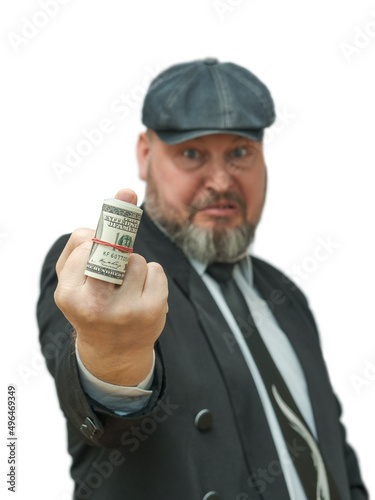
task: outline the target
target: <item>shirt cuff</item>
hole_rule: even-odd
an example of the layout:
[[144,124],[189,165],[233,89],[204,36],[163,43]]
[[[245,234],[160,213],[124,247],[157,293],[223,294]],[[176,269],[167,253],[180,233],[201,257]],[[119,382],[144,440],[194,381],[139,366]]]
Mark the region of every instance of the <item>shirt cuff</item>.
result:
[[85,366],[80,358],[76,342],[76,355],[79,374],[83,388],[90,397],[109,409],[114,411],[120,415],[125,415],[142,410],[147,404],[152,394],[152,390],[149,390],[152,385],[154,373],[155,361],[155,350],[153,353],[153,362],[152,367],[147,377],[136,386],[133,387],[117,385],[102,381],[93,375]]

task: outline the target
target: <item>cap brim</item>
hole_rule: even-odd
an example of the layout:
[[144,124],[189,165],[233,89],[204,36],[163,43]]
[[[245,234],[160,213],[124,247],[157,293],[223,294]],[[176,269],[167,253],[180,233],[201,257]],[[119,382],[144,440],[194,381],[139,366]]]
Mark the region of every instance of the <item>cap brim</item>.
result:
[[245,130],[237,130],[229,129],[225,130],[221,129],[205,129],[207,130],[172,131],[162,131],[154,130],[162,142],[172,145],[177,144],[199,137],[214,134],[231,134],[240,136],[248,138],[258,142],[261,142],[263,138],[263,129]]

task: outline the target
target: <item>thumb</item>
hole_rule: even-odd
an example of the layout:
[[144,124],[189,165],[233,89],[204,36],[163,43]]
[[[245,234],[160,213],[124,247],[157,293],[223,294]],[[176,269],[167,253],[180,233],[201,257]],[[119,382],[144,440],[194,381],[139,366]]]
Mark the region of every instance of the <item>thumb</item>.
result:
[[119,190],[115,196],[115,199],[137,205],[137,195],[133,190],[126,188]]

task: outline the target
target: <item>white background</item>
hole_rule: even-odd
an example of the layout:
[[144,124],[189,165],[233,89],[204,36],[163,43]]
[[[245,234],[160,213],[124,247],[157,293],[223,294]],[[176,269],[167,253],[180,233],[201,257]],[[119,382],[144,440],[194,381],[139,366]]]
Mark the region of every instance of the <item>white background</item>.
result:
[[[359,454],[363,474],[371,492],[375,493],[375,478],[373,472],[375,371],[365,370],[366,359],[375,364],[373,307],[374,291],[374,223],[375,1],[343,0],[304,2],[297,0],[222,0],[229,8],[221,13],[213,0],[171,1],[74,0],[61,2],[54,16],[39,15],[43,0],[10,0],[1,2],[1,193],[0,244],[2,337],[1,432],[1,491],[6,491],[6,393],[9,382],[17,385],[18,403],[18,499],[70,500],[72,487],[68,472],[70,460],[66,450],[65,424],[57,402],[53,382],[40,357],[35,316],[40,269],[47,250],[58,236],[80,226],[95,227],[103,198],[112,197],[121,186],[134,188],[142,201],[144,187],[138,178],[134,151],[137,134],[143,129],[140,118],[142,84],[149,75],[176,63],[210,56],[244,65],[261,78],[272,90],[279,116],[275,127],[268,135],[266,153],[269,175],[268,200],[253,252],[295,277],[306,293],[318,321],[324,352],[333,384],[343,404],[349,439]],[[85,130],[97,129],[102,119],[112,120],[112,131],[75,167],[58,178],[51,164],[56,161],[64,163],[68,147],[77,148]],[[333,243],[323,262],[313,258],[321,239]],[[132,109],[119,113],[114,107],[122,94],[131,96]],[[301,266],[304,278],[297,278],[293,266]],[[43,27],[25,29],[28,21]],[[356,389],[354,378],[363,385]]]

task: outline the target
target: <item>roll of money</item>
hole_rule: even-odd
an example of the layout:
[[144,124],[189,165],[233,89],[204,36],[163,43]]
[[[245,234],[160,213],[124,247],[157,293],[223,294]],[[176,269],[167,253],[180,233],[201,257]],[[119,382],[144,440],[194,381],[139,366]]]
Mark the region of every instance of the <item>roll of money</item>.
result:
[[125,247],[132,250],[143,211],[135,205],[115,199],[105,199],[103,205],[95,235],[95,239],[100,240],[101,243],[94,242],[90,254],[85,272],[85,275],[115,284],[122,284],[125,274],[131,251],[126,251],[116,248],[110,245]]

